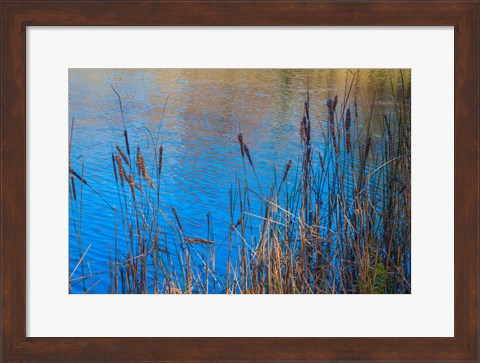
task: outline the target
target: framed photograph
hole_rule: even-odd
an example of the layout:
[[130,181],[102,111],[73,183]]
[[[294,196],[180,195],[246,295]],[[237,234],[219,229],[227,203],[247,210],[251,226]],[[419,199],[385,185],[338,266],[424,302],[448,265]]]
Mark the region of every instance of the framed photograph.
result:
[[2,360],[13,361],[478,361],[479,192],[478,47],[478,1],[254,2],[205,1],[35,2],[3,1],[2,6],[1,238]]

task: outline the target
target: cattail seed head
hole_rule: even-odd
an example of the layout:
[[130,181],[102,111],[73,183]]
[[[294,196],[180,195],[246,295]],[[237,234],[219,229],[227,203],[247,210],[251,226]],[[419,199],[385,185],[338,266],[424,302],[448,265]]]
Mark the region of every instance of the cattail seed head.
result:
[[333,103],[335,102],[330,99],[327,100],[327,105],[329,116],[329,124],[330,136],[331,136],[336,153],[338,153],[339,152],[336,141],[335,129],[334,112]]
[[249,150],[246,144],[243,144],[243,148],[244,152],[248,159],[251,166],[254,167],[253,164]]
[[346,112],[346,116],[345,125],[346,130],[348,131],[351,125],[351,115],[350,108],[348,108]]
[[75,177],[71,176],[71,187],[73,196],[76,201],[77,198],[75,185],[74,178]]
[[135,199],[135,184],[133,176],[131,174],[126,178],[131,189],[131,192],[134,199]]
[[301,122],[300,132],[301,140],[303,144],[306,144],[307,140],[307,133],[306,128],[307,130],[306,123],[306,119],[304,116]]
[[112,163],[114,171],[114,175],[117,183],[118,183],[118,179],[117,170],[116,166],[115,157],[112,151]]
[[147,171],[144,158],[141,154],[140,146],[137,146],[137,156],[136,154],[137,160],[136,158],[137,167],[141,176],[146,180],[152,189],[154,189],[154,185]]
[[346,112],[345,128],[346,130],[346,143],[347,153],[350,153],[351,149],[350,136],[351,116],[351,112],[349,108],[348,108]]
[[284,183],[288,175],[288,173],[290,169],[292,164],[292,160],[289,160],[287,164],[286,165],[285,171],[284,174],[282,181],[282,183]]
[[127,157],[120,147],[117,145],[116,144],[116,148],[118,152],[121,156],[125,162],[128,166],[129,168],[130,166],[130,165],[129,161]]
[[240,151],[241,149],[242,159],[244,156],[244,149],[243,144],[244,146],[243,140],[243,136],[241,132],[238,135],[238,140],[240,144]]
[[115,157],[118,167],[118,172],[120,177],[120,181],[123,188],[124,185],[124,179],[127,179],[126,173],[124,168],[123,165],[121,156],[118,153]]
[[335,95],[332,106],[333,110],[334,111],[335,111],[338,101],[338,97],[339,96]]
[[126,146],[128,155],[130,155],[130,149],[129,145],[128,134],[125,128],[124,133],[125,142]]
[[159,176],[161,174],[163,159],[163,148],[162,144],[159,148],[158,163],[158,172]]
[[368,136],[366,143],[365,152],[365,159],[369,158],[368,157],[369,152],[371,147],[371,143],[372,141],[371,136]]

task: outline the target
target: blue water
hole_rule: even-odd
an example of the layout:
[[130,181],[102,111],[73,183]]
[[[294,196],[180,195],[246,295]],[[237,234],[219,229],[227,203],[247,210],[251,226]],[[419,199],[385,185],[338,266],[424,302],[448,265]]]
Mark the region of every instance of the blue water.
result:
[[[287,162],[292,159],[291,175],[299,170],[298,161],[302,151],[299,130],[305,95],[309,88],[313,147],[318,151],[324,150],[322,132],[327,132],[326,100],[338,95],[340,108],[348,92],[353,73],[345,70],[171,70],[71,69],[69,73],[69,114],[72,133],[70,158],[72,168],[86,180],[88,185],[83,185],[76,180],[77,199],[70,199],[70,293],[107,293],[111,285],[110,274],[110,261],[116,248],[119,255],[125,255],[127,236],[115,211],[122,209],[112,165],[112,154],[117,144],[125,151],[124,127],[118,99],[111,86],[121,95],[125,124],[128,131],[133,163],[137,146],[141,148],[150,176],[154,177],[156,165],[153,156],[161,144],[164,150],[160,190],[160,203],[165,214],[173,220],[171,206],[176,209],[186,234],[191,237],[208,238],[218,242],[216,263],[220,273],[228,254],[227,245],[222,244],[228,236],[230,223],[229,192],[237,177],[243,178],[244,168],[237,138],[240,127],[251,154],[259,182],[250,168],[246,169],[253,190],[268,189],[276,174],[280,179]],[[361,73],[355,86],[359,95],[356,100],[359,113],[368,114],[372,101],[376,102],[377,114],[373,116],[374,130],[380,130],[381,114],[392,114],[393,104],[390,81],[386,70]],[[252,201],[252,211],[260,210],[259,203]],[[357,130],[365,126],[363,122],[354,126]],[[207,213],[211,218],[211,231],[207,222]],[[348,107],[354,108],[351,93]]]

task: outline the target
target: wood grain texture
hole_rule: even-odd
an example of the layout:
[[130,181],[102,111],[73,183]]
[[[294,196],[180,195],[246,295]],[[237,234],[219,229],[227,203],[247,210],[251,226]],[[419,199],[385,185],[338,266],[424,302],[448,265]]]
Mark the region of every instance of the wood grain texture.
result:
[[[229,1],[108,1],[51,1],[2,1],[1,6],[2,75],[1,82],[1,210],[0,248],[1,267],[2,361],[275,361],[366,360],[399,361],[478,361],[479,217],[479,129],[478,99],[479,93],[478,1],[301,1]],[[164,25],[257,26],[368,25],[449,25],[455,27],[455,311],[455,338],[157,338],[25,338],[26,314],[26,70],[26,27],[30,25]]]

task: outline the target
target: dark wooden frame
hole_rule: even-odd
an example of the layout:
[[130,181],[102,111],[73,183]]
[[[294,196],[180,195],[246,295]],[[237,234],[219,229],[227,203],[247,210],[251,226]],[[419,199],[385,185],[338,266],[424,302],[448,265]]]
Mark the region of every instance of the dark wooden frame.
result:
[[[267,1],[102,1],[23,1],[3,0],[1,6],[2,43],[1,116],[1,305],[2,361],[252,361],[256,360],[287,361],[314,360],[479,361],[478,320],[479,265],[479,115],[478,111],[479,81],[479,1],[301,1],[288,0],[279,2]],[[26,338],[26,66],[26,27],[32,25],[143,25],[270,25],[309,26],[316,25],[455,26],[455,156],[455,338]]]

